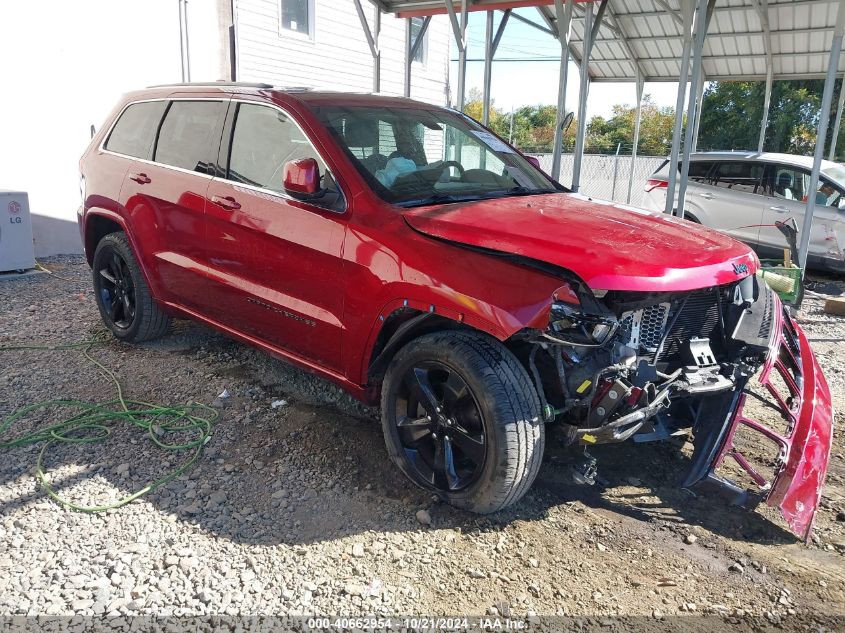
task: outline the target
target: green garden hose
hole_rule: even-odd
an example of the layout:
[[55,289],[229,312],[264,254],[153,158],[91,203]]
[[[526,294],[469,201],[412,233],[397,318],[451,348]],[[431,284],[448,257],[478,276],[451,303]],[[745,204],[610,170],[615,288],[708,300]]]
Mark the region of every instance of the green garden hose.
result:
[[[7,440],[0,439],[0,449],[11,449],[43,442],[36,464],[36,477],[42,489],[59,504],[76,511],[92,513],[118,508],[158,488],[183,473],[198,460],[211,436],[212,428],[219,414],[217,410],[199,403],[176,406],[165,406],[125,399],[120,382],[116,374],[93,357],[90,352],[94,347],[105,343],[105,339],[94,339],[83,342],[55,345],[38,345],[32,344],[0,347],[0,352],[38,350],[60,351],[81,350],[84,357],[93,364],[104,377],[112,382],[116,389],[116,398],[102,403],[94,403],[62,399],[42,401],[18,409],[0,421],[0,438],[18,421],[35,411],[54,407],[74,411],[73,415],[53,424]],[[188,458],[174,470],[114,503],[100,506],[81,506],[62,498],[48,482],[44,468],[45,455],[50,447],[58,443],[87,444],[105,441],[111,435],[111,426],[118,422],[128,422],[147,431],[151,441],[165,451],[190,451]],[[188,443],[167,443],[160,438],[175,432],[195,432],[197,437]]]

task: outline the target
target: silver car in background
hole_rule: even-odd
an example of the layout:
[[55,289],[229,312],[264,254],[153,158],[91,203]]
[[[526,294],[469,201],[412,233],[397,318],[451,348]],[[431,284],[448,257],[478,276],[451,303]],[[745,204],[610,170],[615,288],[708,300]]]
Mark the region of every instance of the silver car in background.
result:
[[[782,258],[784,248],[788,246],[783,235],[774,224],[793,217],[800,231],[805,213],[812,163],[812,157],[773,153],[739,152],[707,152],[693,154],[691,158],[685,211],[687,219],[724,232],[752,246],[761,257]],[[816,202],[807,267],[845,273],[845,167],[837,163],[823,160],[819,185],[815,192]],[[642,206],[649,210],[664,211],[670,164],[668,160],[647,180]]]

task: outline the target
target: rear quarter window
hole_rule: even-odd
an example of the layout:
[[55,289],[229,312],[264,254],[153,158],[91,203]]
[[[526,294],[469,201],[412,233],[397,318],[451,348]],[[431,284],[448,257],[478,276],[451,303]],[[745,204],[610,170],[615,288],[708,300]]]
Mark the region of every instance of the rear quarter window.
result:
[[149,156],[156,132],[166,105],[166,101],[156,101],[130,104],[122,113],[111,131],[103,149],[128,156],[145,159]]
[[690,161],[689,166],[689,172],[688,176],[690,180],[703,183],[706,182],[707,177],[714,163],[707,161]]

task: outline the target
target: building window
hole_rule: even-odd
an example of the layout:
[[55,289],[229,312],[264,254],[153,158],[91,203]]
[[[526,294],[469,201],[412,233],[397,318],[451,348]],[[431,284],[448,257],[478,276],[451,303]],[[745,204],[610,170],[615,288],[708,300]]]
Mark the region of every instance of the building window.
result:
[[[421,17],[412,17],[410,23],[411,45],[417,40],[419,34],[422,30],[425,18]],[[428,33],[426,29],[426,32],[423,36],[423,40],[414,55],[413,60],[414,61],[425,65],[427,57],[427,45]]]
[[314,0],[281,0],[281,26],[282,30],[301,34],[309,37],[313,37],[314,6]]

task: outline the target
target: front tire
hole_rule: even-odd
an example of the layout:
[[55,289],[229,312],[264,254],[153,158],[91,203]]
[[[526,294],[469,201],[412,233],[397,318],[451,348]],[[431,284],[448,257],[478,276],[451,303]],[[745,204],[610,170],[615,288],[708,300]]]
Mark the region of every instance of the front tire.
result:
[[104,236],[97,245],[92,264],[94,292],[99,310],[104,323],[117,339],[129,342],[139,342],[158,338],[166,333],[170,324],[170,317],[163,312],[153,299],[125,233],[116,232]]
[[389,456],[404,474],[422,488],[433,491],[454,506],[481,514],[495,512],[516,502],[527,492],[537,475],[542,461],[545,437],[539,398],[527,372],[512,353],[496,340],[479,333],[450,331],[428,334],[411,342],[399,351],[388,369],[382,388],[382,425]]

